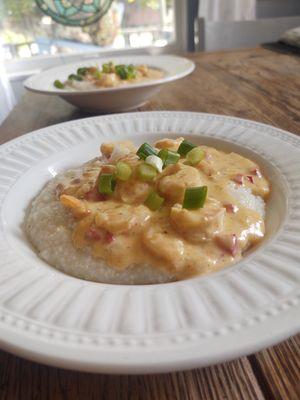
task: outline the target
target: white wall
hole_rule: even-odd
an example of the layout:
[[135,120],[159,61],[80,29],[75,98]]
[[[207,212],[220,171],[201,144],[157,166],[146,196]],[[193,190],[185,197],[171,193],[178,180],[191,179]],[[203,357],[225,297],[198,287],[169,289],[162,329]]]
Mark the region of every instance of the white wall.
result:
[[247,47],[254,47],[264,43],[276,42],[284,32],[294,27],[300,26],[300,16],[296,17],[269,18],[250,21],[215,22],[205,22],[201,29],[204,30],[204,50],[209,51],[213,51],[223,49],[229,49]]
[[257,18],[269,18],[278,17],[291,16],[300,15],[300,0],[257,0]]

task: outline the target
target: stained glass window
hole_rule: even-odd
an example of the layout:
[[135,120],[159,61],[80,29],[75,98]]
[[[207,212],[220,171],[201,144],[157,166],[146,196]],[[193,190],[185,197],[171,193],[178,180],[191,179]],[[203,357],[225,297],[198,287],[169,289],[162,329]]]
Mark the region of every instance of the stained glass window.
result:
[[35,0],[41,11],[52,18],[52,20],[60,24],[71,26],[86,26],[96,22],[102,17],[103,17],[110,7],[112,3],[112,0],[84,0],[80,1],[72,0]]
[[[29,57],[36,57],[41,55],[64,54],[136,48],[152,46],[162,47],[173,41],[175,33],[174,22],[174,0],[107,0],[0,0],[0,46],[5,59],[11,59]],[[48,8],[41,11],[41,7]]]

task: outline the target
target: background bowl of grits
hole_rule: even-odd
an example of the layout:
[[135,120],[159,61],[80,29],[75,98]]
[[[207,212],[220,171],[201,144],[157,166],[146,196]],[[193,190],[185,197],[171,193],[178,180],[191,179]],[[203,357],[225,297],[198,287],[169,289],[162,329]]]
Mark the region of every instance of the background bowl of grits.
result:
[[[140,55],[142,56],[136,56],[101,58],[86,60],[49,69],[42,72],[27,79],[24,84],[25,88],[34,92],[49,95],[57,95],[73,105],[86,111],[96,113],[127,111],[139,107],[160,91],[165,84],[182,78],[193,72],[195,65],[191,60],[181,57],[168,55],[154,56]],[[77,90],[71,87],[62,89],[56,88],[53,84],[55,80],[65,81],[67,77],[79,68],[97,66],[101,68],[102,64],[112,61],[115,65],[120,64],[146,65],[151,68],[159,70],[163,72],[162,77],[158,79],[151,79],[133,83],[124,84],[120,86],[104,88],[102,87],[85,90]]]

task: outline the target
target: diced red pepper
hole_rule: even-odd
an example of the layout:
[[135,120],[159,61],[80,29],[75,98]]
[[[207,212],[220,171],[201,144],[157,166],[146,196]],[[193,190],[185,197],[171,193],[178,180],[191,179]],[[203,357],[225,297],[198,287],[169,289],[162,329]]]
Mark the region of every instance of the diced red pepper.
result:
[[111,232],[107,231],[106,234],[106,238],[105,238],[107,243],[109,244],[113,242],[115,239],[115,238]]
[[238,211],[238,207],[236,205],[229,203],[225,203],[227,204],[223,204],[223,205],[228,213],[236,213]]
[[254,184],[254,181],[253,176],[246,176],[246,177],[250,182],[250,183]]
[[103,232],[98,230],[97,228],[91,227],[90,227],[85,234],[88,239],[95,240],[102,240],[103,238]]
[[86,231],[86,237],[91,240],[98,240],[103,242],[109,244],[115,240],[115,239],[111,232],[108,231],[104,229],[100,229],[92,226]]

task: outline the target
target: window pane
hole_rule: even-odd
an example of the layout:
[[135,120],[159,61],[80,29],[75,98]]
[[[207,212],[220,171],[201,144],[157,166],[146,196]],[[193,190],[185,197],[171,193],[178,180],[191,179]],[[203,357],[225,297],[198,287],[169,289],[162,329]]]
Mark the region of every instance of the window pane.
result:
[[[103,50],[134,48],[152,46],[164,46],[174,40],[174,0],[123,0],[113,1],[107,13],[98,21],[91,25],[80,27],[66,26],[56,22],[49,16],[45,15],[39,8],[34,0],[0,0],[0,46],[5,59],[19,58],[62,53],[87,52]],[[94,0],[61,0],[60,3],[67,6],[82,3],[91,4]],[[49,7],[55,10],[58,2],[53,0],[43,0]]]

